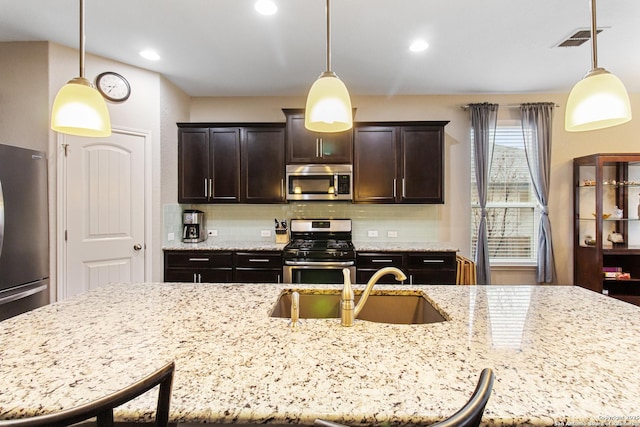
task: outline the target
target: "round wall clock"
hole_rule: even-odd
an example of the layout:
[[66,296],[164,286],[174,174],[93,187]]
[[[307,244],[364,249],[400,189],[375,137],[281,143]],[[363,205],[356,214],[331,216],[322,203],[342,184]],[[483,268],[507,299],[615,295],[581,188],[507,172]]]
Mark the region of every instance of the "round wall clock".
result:
[[110,72],[103,72],[96,77],[96,86],[99,92],[108,100],[114,102],[122,102],[128,99],[131,93],[131,88],[129,82],[121,75],[117,73],[108,71]]

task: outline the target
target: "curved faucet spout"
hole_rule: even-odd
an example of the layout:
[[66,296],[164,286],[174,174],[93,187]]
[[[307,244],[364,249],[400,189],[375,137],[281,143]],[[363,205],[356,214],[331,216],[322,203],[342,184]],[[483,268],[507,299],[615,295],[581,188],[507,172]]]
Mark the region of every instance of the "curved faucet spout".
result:
[[354,310],[354,318],[358,318],[357,317],[364,306],[373,287],[378,281],[382,277],[388,274],[394,274],[396,281],[403,281],[407,279],[406,275],[402,271],[395,267],[384,267],[374,273],[368,282],[357,305]]
[[400,270],[394,267],[384,267],[373,274],[366,286],[357,305],[354,308],[354,293],[351,286],[350,273],[348,269],[343,269],[344,285],[342,293],[341,310],[341,324],[344,326],[353,326],[356,318],[364,306],[373,287],[380,278],[388,274],[393,274],[398,281],[406,280],[405,274]]

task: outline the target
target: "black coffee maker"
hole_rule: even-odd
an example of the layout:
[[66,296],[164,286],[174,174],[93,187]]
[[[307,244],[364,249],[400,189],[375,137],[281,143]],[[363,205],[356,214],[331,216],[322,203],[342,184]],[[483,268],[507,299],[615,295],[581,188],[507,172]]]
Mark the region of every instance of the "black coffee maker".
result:
[[205,227],[205,213],[199,210],[183,210],[183,232],[182,241],[186,243],[197,243],[206,240],[207,234]]

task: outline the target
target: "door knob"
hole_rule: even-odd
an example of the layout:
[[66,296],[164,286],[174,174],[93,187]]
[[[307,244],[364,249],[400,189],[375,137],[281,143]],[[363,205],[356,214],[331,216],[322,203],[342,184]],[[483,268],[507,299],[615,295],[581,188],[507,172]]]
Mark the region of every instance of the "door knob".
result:
[[136,251],[140,251],[142,249],[142,245],[139,244],[135,244],[133,247],[134,250]]

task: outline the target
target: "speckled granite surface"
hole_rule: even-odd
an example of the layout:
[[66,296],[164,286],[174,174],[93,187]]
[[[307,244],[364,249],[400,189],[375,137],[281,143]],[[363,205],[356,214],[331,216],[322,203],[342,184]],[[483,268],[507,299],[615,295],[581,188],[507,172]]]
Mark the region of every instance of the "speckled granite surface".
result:
[[[173,242],[163,247],[164,250],[230,250],[237,251],[244,250],[269,251],[282,250],[286,244],[277,244],[272,242],[260,241],[221,241],[210,238],[205,241],[198,243],[183,243],[179,241]],[[354,242],[356,251],[381,252],[379,251],[392,252],[408,252],[459,251],[453,244],[445,242],[425,242],[421,243],[411,242]]]
[[[575,287],[504,286],[376,286],[381,290],[420,289],[452,319],[432,325],[391,325],[360,321],[352,328],[341,327],[337,319],[306,320],[298,331],[287,328],[287,320],[267,316],[285,285],[186,284],[130,284],[110,285],[0,323],[0,418],[67,407],[116,389],[170,360],[177,361],[170,418],[178,422],[311,424],[317,416],[353,425],[385,422],[401,425],[433,422],[454,412],[467,401],[482,368],[491,367],[496,375],[495,389],[488,403],[483,423],[489,425],[640,425],[640,308]],[[115,413],[118,419],[142,420],[154,405],[154,396],[148,395]],[[323,292],[335,285],[315,285]]]
[[458,252],[459,248],[448,242],[424,242],[420,243],[414,242],[354,242],[357,251],[364,252],[375,252],[379,251],[384,252],[436,252],[440,251],[449,252]]
[[208,238],[207,240],[197,243],[185,243],[178,241],[173,242],[163,247],[163,250],[208,250],[251,251],[273,251],[282,250],[286,244],[276,244],[275,242],[265,241],[220,241],[213,238]]

